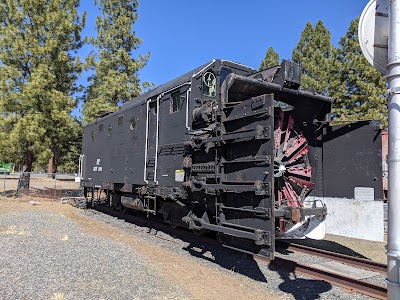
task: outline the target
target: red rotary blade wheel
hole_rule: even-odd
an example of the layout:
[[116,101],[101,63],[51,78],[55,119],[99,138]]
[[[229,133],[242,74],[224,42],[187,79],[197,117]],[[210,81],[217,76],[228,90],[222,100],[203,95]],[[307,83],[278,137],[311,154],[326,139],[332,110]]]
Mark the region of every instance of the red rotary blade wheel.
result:
[[280,108],[275,108],[275,150],[274,169],[276,205],[278,206],[285,205],[293,207],[301,207],[306,196],[315,185],[311,181],[311,167],[308,158],[308,144],[306,139],[302,133],[297,130],[295,123],[290,111],[285,111]]

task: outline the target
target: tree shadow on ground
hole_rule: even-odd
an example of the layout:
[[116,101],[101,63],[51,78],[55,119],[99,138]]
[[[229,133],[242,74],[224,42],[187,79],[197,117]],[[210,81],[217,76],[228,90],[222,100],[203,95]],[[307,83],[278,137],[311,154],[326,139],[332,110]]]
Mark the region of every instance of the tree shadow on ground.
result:
[[277,243],[276,251],[284,255],[288,255],[293,252],[286,249],[290,246],[290,242],[297,244],[311,247],[323,250],[337,253],[346,255],[360,258],[369,259],[369,258],[357,252],[352,249],[333,241],[323,240],[302,239],[300,240],[291,240],[287,242],[286,241]]
[[278,273],[280,277],[284,282],[278,285],[280,290],[286,293],[293,295],[294,299],[299,300],[313,300],[321,298],[321,294],[328,291],[332,289],[332,285],[328,283],[321,280],[310,279],[302,278],[297,277],[295,270],[296,263],[290,266],[284,266],[280,265],[278,260],[274,260],[269,263],[268,268],[270,270]]
[[[219,250],[216,246],[205,246],[194,241],[182,249],[187,251],[193,256],[210,261],[219,265],[224,268],[228,269],[257,281],[261,282],[268,283],[267,274],[264,274],[260,268],[259,263],[263,264],[265,262],[258,262],[250,255],[243,254],[239,252],[224,248],[221,245]],[[320,299],[322,294],[332,289],[332,285],[323,281],[319,280],[300,278],[296,275],[295,268],[295,263],[290,267],[279,264],[278,260],[272,260],[271,262],[265,263],[270,271],[275,272],[279,275],[283,282],[279,284],[278,288],[285,293],[293,295],[294,299],[299,300],[309,300]]]
[[[140,220],[129,215],[124,215],[120,212],[109,210],[105,211],[103,207],[95,205],[95,209],[101,212],[105,212],[113,216],[124,220],[129,223],[140,226],[145,226],[152,235],[157,235],[159,231],[167,234],[174,238],[180,239],[189,245],[182,247],[182,250],[186,251],[191,255],[218,265],[226,269],[242,275],[261,283],[268,283],[268,273],[265,272],[267,267],[271,271],[277,273],[283,281],[278,287],[283,292],[293,295],[294,299],[299,300],[305,299],[309,300],[320,299],[322,293],[329,291],[332,287],[331,284],[318,280],[300,278],[296,276],[295,269],[286,269],[281,266],[274,260],[270,262],[257,262],[252,256],[223,247],[221,244],[211,243],[205,239],[199,239],[192,233],[188,231],[187,232],[177,231],[172,228],[170,230],[165,228],[165,226],[159,226],[158,222],[153,222],[152,217]],[[265,264],[265,269],[261,264]]]
[[267,279],[260,269],[257,263],[252,256],[225,248],[222,246],[208,246],[193,240],[190,240],[188,246],[181,248],[186,251],[193,256],[206,260],[219,265],[224,268],[240,274],[259,282],[263,282],[267,283],[269,281]]
[[176,230],[156,221],[157,217],[150,215],[149,218],[139,218],[144,215],[140,212],[129,211],[129,214],[125,214],[100,205],[95,205],[95,210],[123,219],[127,222],[138,226],[147,227],[149,233],[156,236],[159,231],[181,240],[189,245],[182,247],[182,249],[193,256],[213,263],[239,274],[260,282],[267,282],[267,279],[260,269],[257,263],[252,256],[226,248],[220,244],[207,239],[208,237],[212,238],[216,236],[211,233],[206,234],[206,237],[201,237],[197,236],[192,232],[184,229]]

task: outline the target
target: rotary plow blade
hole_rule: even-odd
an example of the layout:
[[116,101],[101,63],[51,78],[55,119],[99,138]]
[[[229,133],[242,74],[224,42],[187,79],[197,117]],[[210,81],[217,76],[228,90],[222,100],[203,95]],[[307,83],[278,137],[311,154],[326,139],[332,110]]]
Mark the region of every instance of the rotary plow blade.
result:
[[[290,110],[286,110],[281,108],[275,108],[275,129],[274,133],[275,137],[274,166],[275,194],[275,204],[277,208],[284,206],[290,208],[313,208],[322,207],[321,203],[305,201],[306,197],[315,185],[311,180],[312,169],[309,163],[308,154],[308,143],[302,132],[298,132]],[[280,217],[277,225],[279,228],[280,238],[302,238],[307,237],[315,239],[322,239],[325,234],[325,228],[324,217],[311,215],[304,217],[297,222]]]

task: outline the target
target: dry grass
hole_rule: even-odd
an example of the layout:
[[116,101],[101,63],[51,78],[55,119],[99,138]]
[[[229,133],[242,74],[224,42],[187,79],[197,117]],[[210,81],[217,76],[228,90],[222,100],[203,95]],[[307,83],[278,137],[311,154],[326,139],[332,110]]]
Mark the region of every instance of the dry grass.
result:
[[31,177],[30,182],[30,189],[18,194],[17,195],[18,177],[11,177],[11,175],[4,180],[0,175],[0,202],[3,201],[9,200],[21,202],[27,202],[34,199],[40,201],[45,200],[49,201],[52,200],[60,200],[61,197],[70,196],[75,196],[80,193],[80,184],[70,180],[56,180],[51,178],[43,177],[35,178],[37,177]]
[[52,299],[53,300],[64,300],[64,294],[62,293],[56,292],[58,293],[54,293]]

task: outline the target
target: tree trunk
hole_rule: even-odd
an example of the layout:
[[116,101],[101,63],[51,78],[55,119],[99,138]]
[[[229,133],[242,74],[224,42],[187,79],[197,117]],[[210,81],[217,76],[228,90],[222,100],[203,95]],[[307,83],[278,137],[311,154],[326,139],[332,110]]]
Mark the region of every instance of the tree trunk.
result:
[[53,178],[53,179],[55,178],[56,168],[55,157],[53,153],[52,155],[49,159],[48,164],[48,178]]
[[48,178],[53,178],[54,180],[56,176],[59,158],[59,154],[58,147],[56,146],[52,146],[51,149],[51,157],[49,158],[48,167]]
[[25,158],[23,164],[18,183],[17,191],[19,192],[23,192],[24,190],[28,190],[30,186],[30,173],[32,170],[32,166],[34,157],[32,152],[28,150],[25,154]]

